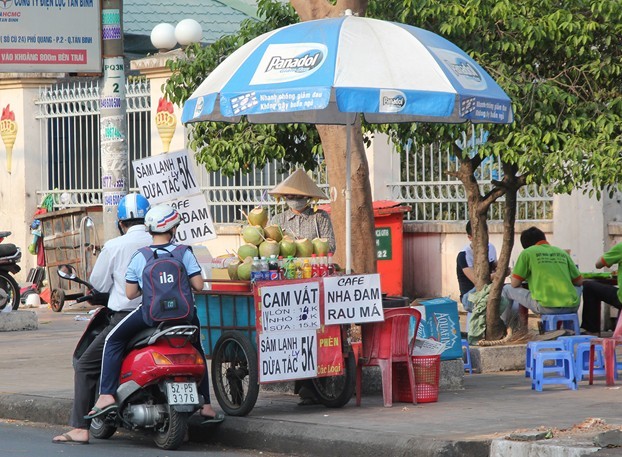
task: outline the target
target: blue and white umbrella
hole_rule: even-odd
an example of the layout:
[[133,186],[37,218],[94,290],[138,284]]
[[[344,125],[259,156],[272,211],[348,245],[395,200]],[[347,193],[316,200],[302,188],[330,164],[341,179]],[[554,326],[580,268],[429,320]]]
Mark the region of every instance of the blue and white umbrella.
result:
[[[241,47],[219,65],[205,80],[183,106],[182,122],[218,121],[237,122],[244,116],[250,123],[303,123],[353,125],[359,112],[370,123],[421,122],[459,123],[469,121],[476,123],[511,123],[513,119],[511,100],[492,78],[467,54],[452,43],[433,33],[408,25],[355,16],[347,13],[342,17],[303,22],[278,29],[260,36]],[[347,143],[346,178],[346,271],[350,272],[351,258],[350,151]]]

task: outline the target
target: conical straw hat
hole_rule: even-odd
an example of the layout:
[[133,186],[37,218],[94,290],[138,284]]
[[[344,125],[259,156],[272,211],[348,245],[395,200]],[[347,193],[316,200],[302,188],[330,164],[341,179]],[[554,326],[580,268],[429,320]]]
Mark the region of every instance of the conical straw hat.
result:
[[285,195],[301,195],[316,199],[326,199],[325,195],[319,188],[303,170],[304,169],[298,169],[285,180],[270,191],[269,194],[278,196]]

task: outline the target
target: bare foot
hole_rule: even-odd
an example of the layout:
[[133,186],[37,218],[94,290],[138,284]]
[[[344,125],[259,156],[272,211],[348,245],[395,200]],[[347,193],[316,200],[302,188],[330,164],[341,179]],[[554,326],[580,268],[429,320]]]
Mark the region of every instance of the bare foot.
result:
[[201,410],[200,411],[200,415],[203,417],[215,417],[216,413],[214,409],[212,408],[211,404],[204,404]]
[[88,429],[75,428],[66,433],[59,435],[54,437],[52,441],[56,443],[73,443],[71,442],[80,443],[89,443],[89,433]]
[[111,406],[116,404],[116,401],[113,395],[105,394],[99,395],[99,397],[94,406],[89,413],[88,416],[96,415],[101,412],[105,410]]

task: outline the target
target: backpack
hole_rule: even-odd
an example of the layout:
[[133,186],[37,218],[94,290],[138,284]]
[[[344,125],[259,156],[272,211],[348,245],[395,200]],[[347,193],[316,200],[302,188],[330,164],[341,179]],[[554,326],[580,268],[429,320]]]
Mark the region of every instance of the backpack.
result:
[[149,247],[139,249],[146,259],[146,264],[142,274],[142,292],[143,298],[142,311],[144,322],[153,327],[160,322],[177,320],[186,322],[190,322],[194,316],[194,303],[191,286],[186,269],[183,263],[183,256],[190,247],[185,245],[180,245],[170,252],[162,248],[153,249]]

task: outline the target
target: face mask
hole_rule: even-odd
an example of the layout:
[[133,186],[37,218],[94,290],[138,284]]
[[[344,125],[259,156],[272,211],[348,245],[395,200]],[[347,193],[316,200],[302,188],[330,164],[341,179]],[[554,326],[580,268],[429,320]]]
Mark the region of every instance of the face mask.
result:
[[286,199],[286,203],[290,209],[300,212],[304,210],[308,205],[308,199],[304,198],[298,199],[287,198],[289,199]]

